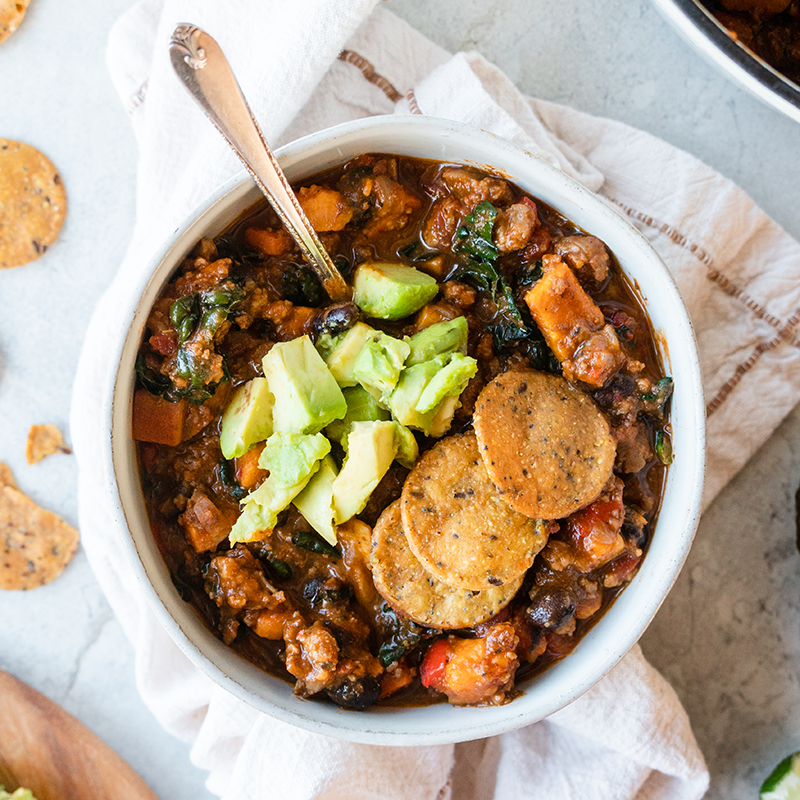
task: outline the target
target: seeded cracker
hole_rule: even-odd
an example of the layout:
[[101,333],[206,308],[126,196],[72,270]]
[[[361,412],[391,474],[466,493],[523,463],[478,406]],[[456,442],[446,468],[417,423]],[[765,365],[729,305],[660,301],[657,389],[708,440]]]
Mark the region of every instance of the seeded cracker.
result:
[[30,0],[0,0],[0,43],[7,38],[16,30],[24,17]]
[[512,600],[522,583],[522,576],[502,586],[479,591],[449,586],[428,573],[409,548],[402,526],[401,501],[397,500],[385,510],[374,527],[371,566],[376,588],[389,605],[402,616],[427,627],[442,629],[454,629],[471,627],[492,618]]
[[29,145],[5,139],[0,139],[0,268],[8,268],[23,265],[41,256],[49,246],[55,242],[64,221],[67,205],[65,192],[61,178],[54,166],[42,153]]
[[66,446],[59,430],[52,424],[36,425],[31,427],[28,435],[26,447],[26,459],[30,465],[38,462],[50,455],[57,453],[69,454],[73,452]]
[[507,503],[521,513],[547,519],[561,519],[596,500],[612,474],[616,448],[608,423],[589,395],[574,387],[562,377],[530,370],[506,372],[498,376],[482,390],[476,402],[473,422],[481,455],[491,478]]
[[547,541],[548,525],[516,512],[505,503],[491,480],[479,455],[475,434],[470,432],[445,438],[421,457],[406,480],[401,498],[403,527],[410,548],[428,572],[448,585],[477,590],[487,589],[515,581],[531,566],[536,555]]
[[15,488],[13,478],[8,467],[0,463],[0,590],[29,590],[48,583],[60,575],[75,553],[79,539],[78,532],[54,514],[39,507],[29,498]]

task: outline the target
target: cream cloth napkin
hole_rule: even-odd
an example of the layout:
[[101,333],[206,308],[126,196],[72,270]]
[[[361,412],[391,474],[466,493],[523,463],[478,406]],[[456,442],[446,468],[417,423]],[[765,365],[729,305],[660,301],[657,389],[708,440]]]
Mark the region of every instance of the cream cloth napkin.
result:
[[335,123],[379,113],[421,113],[452,118],[491,130],[552,161],[618,206],[651,239],[678,280],[698,333],[709,417],[708,502],[758,448],[800,398],[800,347],[796,331],[800,318],[800,246],[758,210],[741,190],[690,156],[645,133],[557,105],[523,97],[500,71],[475,54],[449,55],[370,0],[142,0],[117,23],[109,42],[109,66],[140,145],[136,225],[128,255],[92,319],[76,378],[71,433],[79,463],[79,512],[84,545],[97,578],[136,649],[136,680],[145,701],[167,731],[192,742],[192,761],[209,772],[208,789],[227,800],[311,800],[468,800],[538,798],[549,800],[689,800],[703,796],[709,779],[686,716],[674,692],[635,647],[606,678],[577,701],[545,721],[493,739],[453,746],[417,748],[384,748],[349,744],[293,728],[257,713],[212,684],[186,658],[163,631],[142,596],[124,555],[102,488],[106,484],[96,421],[110,366],[107,343],[118,324],[115,312],[154,250],[194,207],[241,167],[171,74],[165,43],[176,23],[191,21],[212,32],[227,53],[265,133],[273,146]]

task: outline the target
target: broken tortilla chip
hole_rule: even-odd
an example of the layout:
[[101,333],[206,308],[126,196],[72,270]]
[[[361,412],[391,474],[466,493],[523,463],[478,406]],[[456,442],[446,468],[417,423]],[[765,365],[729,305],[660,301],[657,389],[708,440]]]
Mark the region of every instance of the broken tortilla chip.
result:
[[[9,268],[23,265],[38,258],[56,241],[64,221],[67,206],[66,195],[61,177],[53,164],[39,151],[27,144],[0,138],[0,268]],[[4,1],[0,0],[0,9]]]
[[37,463],[46,457],[56,453],[71,454],[71,449],[66,446],[59,430],[53,424],[31,426],[28,436],[26,448],[26,458],[29,464]]
[[51,512],[41,508],[34,501],[12,486],[6,485],[0,487],[0,590],[30,590],[50,582],[61,574],[75,553],[79,540],[78,531]]
[[9,486],[12,488],[17,488],[11,469],[4,463],[0,462],[0,487]]

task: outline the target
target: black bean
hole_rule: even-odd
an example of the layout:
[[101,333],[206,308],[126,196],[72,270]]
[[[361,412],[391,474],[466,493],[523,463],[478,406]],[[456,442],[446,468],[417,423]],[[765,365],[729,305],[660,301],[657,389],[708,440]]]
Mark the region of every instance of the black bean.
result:
[[328,306],[317,313],[312,326],[313,338],[315,339],[324,334],[336,336],[350,329],[359,319],[359,310],[353,302],[344,302]]
[[527,617],[533,624],[550,630],[554,630],[563,626],[573,617],[576,609],[576,602],[574,596],[568,591],[564,589],[534,587],[530,592],[532,603],[526,611]]
[[381,691],[381,686],[376,678],[369,676],[358,678],[348,676],[339,684],[324,691],[333,702],[342,707],[355,710],[362,710],[373,704],[379,698]]

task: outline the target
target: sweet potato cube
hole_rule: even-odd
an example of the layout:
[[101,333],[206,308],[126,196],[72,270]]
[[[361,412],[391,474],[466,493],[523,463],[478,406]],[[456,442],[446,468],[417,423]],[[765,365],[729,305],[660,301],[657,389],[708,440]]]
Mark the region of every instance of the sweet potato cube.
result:
[[314,230],[320,232],[341,231],[351,220],[355,210],[340,192],[329,188],[315,185],[310,187],[301,187],[298,193],[299,201]]
[[602,312],[581,286],[572,270],[557,256],[548,255],[543,258],[544,276],[526,293],[525,300],[548,345],[561,363],[564,376],[571,381],[580,381],[594,387],[602,387],[625,362],[626,358],[613,327],[606,324]]
[[560,362],[572,358],[577,348],[591,333],[603,327],[604,321],[602,313],[581,286],[571,269],[558,256],[545,256],[543,260],[544,275],[525,295],[525,300],[537,325],[542,333],[548,345]]
[[214,550],[221,541],[227,537],[237,516],[220,508],[202,490],[198,488],[194,491],[187,504],[186,510],[179,518],[179,522],[182,526],[191,545],[199,553]]
[[252,490],[267,477],[268,472],[259,467],[258,461],[266,443],[263,442],[256,445],[236,459],[236,477],[241,486],[248,490]]
[[134,394],[132,424],[134,440],[152,442],[172,446],[176,446],[182,442],[187,410],[186,400],[171,402],[152,394],[145,389],[138,389]]

